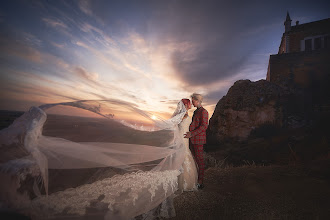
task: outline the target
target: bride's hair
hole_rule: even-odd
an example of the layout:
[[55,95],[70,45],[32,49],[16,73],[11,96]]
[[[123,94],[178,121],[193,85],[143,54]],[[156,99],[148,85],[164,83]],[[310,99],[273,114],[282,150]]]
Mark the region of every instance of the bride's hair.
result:
[[188,99],[182,99],[181,101],[184,103],[182,104],[189,105],[187,106],[191,105],[191,101]]

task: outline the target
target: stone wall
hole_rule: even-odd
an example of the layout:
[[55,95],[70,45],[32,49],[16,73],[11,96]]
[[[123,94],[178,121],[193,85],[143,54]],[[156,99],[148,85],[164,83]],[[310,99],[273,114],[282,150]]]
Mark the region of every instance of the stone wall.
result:
[[330,74],[330,50],[320,50],[318,51],[313,51],[292,53],[273,55],[270,56],[267,77],[267,81],[280,85],[285,86],[291,86],[295,85],[301,88],[309,88],[313,86],[318,86],[314,84],[321,84],[323,80],[327,79]]
[[300,52],[301,50],[300,41],[304,39],[304,38],[308,36],[306,33],[300,32],[297,32],[290,34],[289,41],[289,51],[290,53],[295,52]]

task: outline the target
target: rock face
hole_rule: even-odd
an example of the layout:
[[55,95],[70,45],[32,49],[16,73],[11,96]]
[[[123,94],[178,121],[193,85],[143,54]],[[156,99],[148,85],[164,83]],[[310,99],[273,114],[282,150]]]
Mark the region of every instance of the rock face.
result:
[[272,124],[278,126],[283,126],[283,109],[281,105],[282,99],[287,96],[289,92],[281,87],[278,86],[265,80],[260,80],[256,82],[252,82],[249,80],[239,80],[230,88],[226,96],[223,97],[217,104],[214,113],[209,122],[209,127],[207,132],[209,144],[219,143],[225,139],[230,139],[232,138],[242,140],[246,139],[254,129],[264,124]]

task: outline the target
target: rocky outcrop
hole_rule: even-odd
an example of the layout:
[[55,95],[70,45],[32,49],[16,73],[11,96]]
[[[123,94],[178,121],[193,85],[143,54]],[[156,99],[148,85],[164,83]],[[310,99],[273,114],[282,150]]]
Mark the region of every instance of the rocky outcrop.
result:
[[253,130],[265,124],[270,124],[278,126],[282,126],[286,123],[283,119],[286,111],[283,107],[283,99],[287,99],[290,93],[288,90],[265,80],[260,80],[256,82],[252,82],[249,80],[239,80],[230,88],[226,96],[223,97],[217,104],[214,113],[211,118],[209,123],[209,127],[207,132],[209,144],[219,143],[226,139],[236,139],[243,140],[247,138]]
[[229,165],[239,166],[252,163],[261,164],[308,164],[315,160],[329,158],[330,129],[329,131],[330,117],[330,93],[329,80],[321,81],[320,86],[309,88],[303,88],[295,86],[278,85],[268,81],[262,80],[255,82],[248,80],[239,80],[231,87],[226,95],[218,102],[214,112],[210,120],[207,132],[207,144],[204,149],[208,152],[214,151],[215,155]]

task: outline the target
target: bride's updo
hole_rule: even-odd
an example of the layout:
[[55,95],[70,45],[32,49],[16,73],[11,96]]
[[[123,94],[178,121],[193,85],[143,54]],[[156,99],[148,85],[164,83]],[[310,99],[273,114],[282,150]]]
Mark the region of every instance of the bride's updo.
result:
[[181,102],[182,100],[183,104],[188,106],[189,108],[191,105],[191,101],[188,99],[182,99]]

